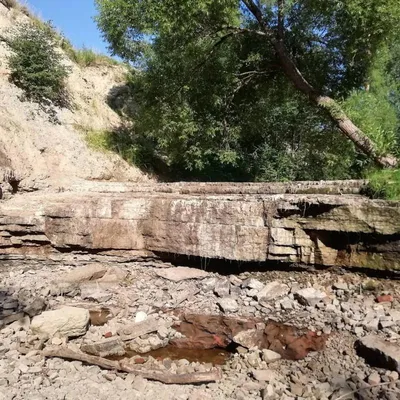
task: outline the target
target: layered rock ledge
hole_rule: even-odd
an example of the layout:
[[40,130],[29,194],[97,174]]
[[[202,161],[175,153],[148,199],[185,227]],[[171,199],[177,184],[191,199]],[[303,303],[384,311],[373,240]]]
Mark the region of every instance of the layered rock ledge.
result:
[[358,194],[364,183],[358,181],[321,183],[314,182],[283,184],[164,184],[140,186],[114,183],[110,184],[95,182],[84,187],[77,187],[68,192],[23,194],[0,204],[0,254],[2,258],[39,257],[54,258],[74,255],[91,259],[112,257],[124,261],[158,257],[161,253],[251,262],[271,261],[312,265],[372,268],[384,270],[400,270],[400,203],[368,199]]

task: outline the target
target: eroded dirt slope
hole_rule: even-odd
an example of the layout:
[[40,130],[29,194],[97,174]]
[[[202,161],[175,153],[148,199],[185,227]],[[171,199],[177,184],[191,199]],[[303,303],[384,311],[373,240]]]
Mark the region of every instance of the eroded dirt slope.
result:
[[[61,124],[52,124],[47,115],[36,104],[20,101],[22,91],[9,82],[9,71],[7,67],[7,57],[9,50],[4,42],[0,42],[0,182],[10,178],[10,174],[20,180],[20,190],[29,190],[49,187],[53,188],[66,187],[81,180],[145,181],[149,179],[137,169],[130,166],[115,154],[94,151],[88,148],[83,136],[82,130],[108,130],[121,124],[119,116],[107,105],[106,96],[112,88],[121,84],[124,74],[124,66],[108,66],[81,68],[65,58],[65,63],[71,67],[72,72],[68,80],[68,86],[74,106],[73,110],[57,109],[57,118]],[[0,35],[4,35],[13,26],[26,22],[29,18],[15,10],[9,10],[0,3]]]

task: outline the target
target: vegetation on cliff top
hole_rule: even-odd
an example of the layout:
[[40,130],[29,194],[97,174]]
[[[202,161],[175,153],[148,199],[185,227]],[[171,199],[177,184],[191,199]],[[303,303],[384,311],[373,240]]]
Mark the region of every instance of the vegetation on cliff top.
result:
[[98,23],[113,52],[138,66],[129,82],[138,107],[130,137],[133,153],[139,165],[144,159],[161,172],[168,171],[172,179],[233,180],[273,180],[318,179],[361,177],[375,163],[382,166],[396,165],[399,148],[399,41],[400,4],[394,0],[337,0],[328,2],[320,0],[294,1],[215,0],[160,2],[153,0],[97,0],[99,12]]

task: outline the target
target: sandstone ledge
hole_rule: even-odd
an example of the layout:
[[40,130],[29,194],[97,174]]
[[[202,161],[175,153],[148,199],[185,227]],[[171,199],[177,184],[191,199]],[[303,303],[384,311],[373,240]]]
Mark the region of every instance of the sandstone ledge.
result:
[[[120,192],[111,188],[101,193],[89,191],[56,193],[37,193],[21,195],[0,204],[0,254],[2,258],[25,257],[52,257],[75,254],[85,255],[87,259],[103,256],[113,256],[125,260],[146,259],[164,253],[242,261],[264,262],[268,260],[312,265],[358,267],[388,270],[400,270],[400,203],[373,200],[354,194],[333,195],[321,194],[265,194],[267,186],[259,184],[229,185],[202,184],[176,185],[162,184],[158,185],[137,187],[137,191],[127,190]],[[348,186],[350,193],[361,189],[352,181]]]

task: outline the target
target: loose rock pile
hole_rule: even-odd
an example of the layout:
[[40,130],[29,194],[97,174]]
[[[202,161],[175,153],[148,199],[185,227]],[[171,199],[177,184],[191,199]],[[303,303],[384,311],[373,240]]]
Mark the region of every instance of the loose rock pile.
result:
[[[147,399],[205,400],[212,399],[318,400],[377,399],[395,400],[400,398],[400,300],[400,287],[397,281],[376,279],[354,273],[274,271],[225,276],[201,270],[174,267],[168,264],[153,266],[138,263],[124,266],[105,267],[101,265],[61,265],[56,267],[32,263],[18,265],[14,263],[0,265],[0,399]],[[235,352],[220,366],[213,365],[214,359],[197,361],[191,358],[191,350],[187,350],[187,357],[154,357],[147,352],[161,350],[172,343],[181,343],[188,339],[183,328],[190,315],[202,316],[203,322],[216,315],[218,321],[228,321],[232,317],[256,322],[252,329],[222,337],[210,329],[216,347],[234,348]],[[269,322],[284,324],[314,332],[310,337],[327,340],[323,351],[305,351],[300,360],[288,360],[278,347],[261,349],[251,341]],[[64,350],[91,360],[103,360],[110,368],[50,356]],[[184,384],[166,385],[156,381],[172,376],[174,382],[182,378],[210,380],[200,385]]]

